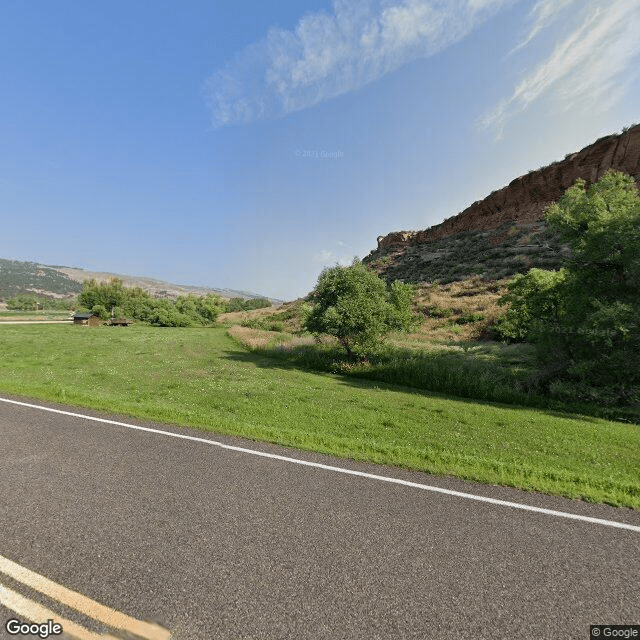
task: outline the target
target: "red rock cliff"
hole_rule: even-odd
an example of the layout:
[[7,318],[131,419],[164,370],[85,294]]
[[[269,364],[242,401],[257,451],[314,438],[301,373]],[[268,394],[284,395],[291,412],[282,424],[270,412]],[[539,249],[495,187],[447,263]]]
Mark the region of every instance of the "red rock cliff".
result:
[[476,202],[454,217],[424,231],[410,232],[394,232],[378,238],[378,249],[391,246],[404,246],[414,243],[424,243],[464,231],[485,230],[495,229],[506,222],[531,223],[540,220],[549,204],[558,200],[578,178],[584,179],[588,185],[599,180],[607,170],[614,169],[634,176],[640,187],[640,125],[635,125],[623,133],[602,138],[578,152],[569,155],[563,160],[513,180],[508,186],[492,193],[483,200]]

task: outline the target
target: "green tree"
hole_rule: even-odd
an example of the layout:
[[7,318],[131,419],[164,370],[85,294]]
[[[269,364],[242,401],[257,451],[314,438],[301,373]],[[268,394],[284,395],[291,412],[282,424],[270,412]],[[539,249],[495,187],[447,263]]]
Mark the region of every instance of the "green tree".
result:
[[503,319],[501,327],[506,335],[536,342],[539,360],[570,379],[597,386],[617,385],[623,396],[626,389],[640,383],[640,195],[633,179],[623,173],[610,171],[587,189],[584,180],[578,180],[557,203],[550,206],[545,217],[550,227],[559,231],[562,240],[571,246],[571,256],[559,272],[546,272],[536,268],[514,280],[502,302],[509,302],[511,307]]
[[325,269],[320,275],[315,289],[311,296],[311,306],[307,308],[303,315],[303,326],[309,331],[317,335],[326,334],[336,337],[349,356],[362,355],[378,345],[383,337],[392,330],[408,329],[415,319],[411,311],[412,287],[397,281],[390,287],[373,272],[360,262],[355,261],[351,266]]
[[77,302],[76,298],[57,299],[23,294],[7,299],[7,308],[11,310],[68,310],[75,306]]
[[113,307],[119,307],[123,305],[127,298],[127,291],[123,285],[122,279],[114,278],[105,283],[99,283],[94,279],[84,280],[82,290],[78,297],[78,303],[82,308],[92,309],[97,305],[103,306],[109,313]]
[[38,303],[38,299],[34,296],[30,295],[23,295],[25,294],[17,296],[7,299],[7,308],[10,310],[32,310],[36,309],[36,304]]
[[96,304],[91,308],[91,312],[98,315],[103,321],[107,319],[111,316],[103,304]]
[[505,315],[500,318],[498,324],[498,329],[502,336],[514,341],[536,342],[540,339],[542,334],[559,326],[564,314],[563,297],[563,286],[567,277],[566,268],[558,271],[550,271],[532,267],[527,274],[517,274],[508,285],[508,292],[497,301],[501,305],[510,305]]
[[178,326],[182,327],[211,324],[226,307],[223,299],[215,294],[200,296],[193,295],[181,296],[175,301],[154,298],[147,292],[138,287],[125,287],[120,279],[113,279],[105,283],[99,283],[94,280],[85,280],[79,299],[79,307],[98,313],[105,319],[113,313],[119,317],[124,316],[132,318],[158,326]]
[[258,298],[254,299],[248,299],[243,302],[242,306],[242,310],[247,311],[262,308],[267,308],[272,306],[272,303],[268,299],[262,298]]
[[215,294],[208,294],[205,296],[197,296],[193,294],[185,296],[180,296],[175,302],[175,310],[185,315],[190,318],[193,324],[209,324],[215,321],[218,315],[226,309],[225,301],[219,296]]

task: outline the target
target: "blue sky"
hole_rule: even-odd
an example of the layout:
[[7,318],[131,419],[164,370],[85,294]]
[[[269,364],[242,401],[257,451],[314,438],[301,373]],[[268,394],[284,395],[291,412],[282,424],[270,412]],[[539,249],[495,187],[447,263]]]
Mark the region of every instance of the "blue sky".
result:
[[0,257],[154,277],[179,283],[245,290],[289,300],[311,291],[322,268],[364,256],[376,247],[376,238],[394,230],[421,230],[442,221],[521,175],[640,120],[640,0],[303,0],[265,3],[247,0],[169,1],[4,0],[0,5],[0,201],[2,225]]

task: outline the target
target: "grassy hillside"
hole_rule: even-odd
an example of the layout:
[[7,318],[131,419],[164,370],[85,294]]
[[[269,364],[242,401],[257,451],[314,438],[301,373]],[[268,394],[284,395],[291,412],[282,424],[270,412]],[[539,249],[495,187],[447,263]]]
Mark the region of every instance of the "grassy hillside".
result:
[[445,284],[466,279],[473,274],[481,275],[485,280],[499,280],[511,277],[518,273],[525,273],[531,268],[558,269],[570,253],[569,248],[559,242],[557,236],[548,232],[542,222],[528,224],[507,223],[494,230],[460,232],[431,242],[413,243],[406,246],[388,246],[377,249],[362,260],[390,282],[396,279],[411,283],[438,282]]
[[36,294],[51,297],[64,297],[76,295],[81,291],[82,285],[60,272],[57,267],[47,266],[32,262],[25,262],[0,259],[0,300],[24,294]]
[[123,329],[106,327],[88,328],[63,325],[3,326],[0,332],[0,391],[218,432],[232,434],[345,457],[541,492],[640,509],[640,431],[636,426],[530,408],[477,402],[352,377],[343,373],[316,373],[262,353],[253,353],[228,336],[224,328],[166,329],[139,325]]
[[[37,295],[51,298],[75,296],[82,290],[82,281],[94,279],[100,282],[107,282],[115,277],[122,280],[127,287],[139,287],[156,298],[175,299],[180,296],[192,294],[202,296],[214,293],[226,299],[238,298],[245,299],[260,299],[266,296],[250,292],[175,284],[151,278],[104,272],[94,272],[72,267],[44,265],[37,263],[0,259],[0,302],[19,295]],[[280,304],[282,300],[268,298],[274,304]]]

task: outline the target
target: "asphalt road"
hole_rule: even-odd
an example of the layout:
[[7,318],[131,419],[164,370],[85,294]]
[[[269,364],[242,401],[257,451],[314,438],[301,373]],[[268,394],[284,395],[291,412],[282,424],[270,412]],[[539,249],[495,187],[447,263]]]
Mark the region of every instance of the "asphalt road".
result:
[[[172,640],[307,639],[589,639],[589,624],[640,624],[640,532],[493,504],[217,447],[204,443],[0,402],[0,556],[136,620],[153,622],[170,631]],[[201,432],[112,417],[116,420],[314,462],[561,511],[640,526],[640,512],[597,505],[364,464]],[[72,611],[8,574],[0,562],[0,584],[62,615],[102,634],[109,628]],[[0,638],[15,638],[4,629],[6,620],[21,617],[0,603]]]

